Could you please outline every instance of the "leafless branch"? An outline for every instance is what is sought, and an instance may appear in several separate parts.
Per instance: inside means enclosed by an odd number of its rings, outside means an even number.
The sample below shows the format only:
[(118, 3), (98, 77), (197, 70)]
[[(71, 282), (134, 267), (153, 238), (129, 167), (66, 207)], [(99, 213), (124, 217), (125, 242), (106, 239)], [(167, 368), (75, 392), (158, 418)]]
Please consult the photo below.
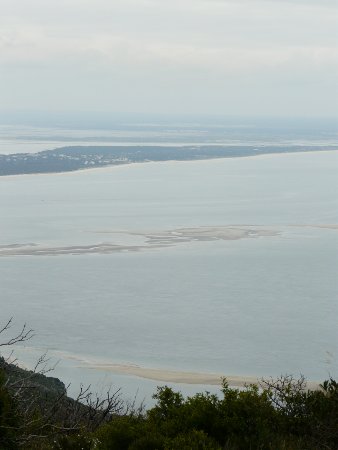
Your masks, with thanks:
[[(24, 342), (30, 339), (34, 336), (33, 331), (32, 329), (28, 328), (26, 324), (24, 324), (20, 331), (13, 337), (12, 337), (8, 339), (3, 342), (0, 342), (0, 347), (6, 346), (10, 346), (20, 342)], [(0, 335), (6, 333), (12, 326), (13, 322), (13, 318), (10, 318), (0, 329)]]
[(304, 403), (299, 400), (305, 396), (307, 391), (307, 387), (304, 375), (300, 375), (300, 378), (296, 379), (291, 375), (284, 375), (275, 379), (271, 378), (267, 379), (262, 379), (260, 385), (268, 394), (270, 400), (276, 409), (283, 411), (286, 415), (295, 417), (303, 413), (299, 408)]
[[(6, 376), (5, 387), (16, 401), (20, 415), (20, 424), (15, 427), (17, 438), (17, 447), (24, 447), (37, 440), (41, 441), (71, 433), (79, 432), (84, 429), (88, 431), (93, 431), (101, 424), (111, 419), (113, 415), (121, 414), (125, 408), (122, 399), (120, 389), (114, 391), (111, 387), (102, 395), (93, 393), (90, 385), (86, 387), (82, 385), (76, 399), (67, 397), (67, 389), (59, 380), (55, 380), (55, 388), (52, 381), (46, 381), (45, 375), (53, 371), (57, 363), (52, 366), (46, 352), (39, 357), (32, 370), (24, 370), (19, 367), (12, 351), (9, 356), (5, 359), (0, 356), (0, 366), (5, 370)], [(0, 347), (7, 346), (26, 341), (33, 336), (33, 330), (29, 329), (25, 324), (15, 336), (2, 340)], [(0, 329), (0, 337), (3, 338), (7, 331), (12, 328), (13, 322), (11, 317)]]

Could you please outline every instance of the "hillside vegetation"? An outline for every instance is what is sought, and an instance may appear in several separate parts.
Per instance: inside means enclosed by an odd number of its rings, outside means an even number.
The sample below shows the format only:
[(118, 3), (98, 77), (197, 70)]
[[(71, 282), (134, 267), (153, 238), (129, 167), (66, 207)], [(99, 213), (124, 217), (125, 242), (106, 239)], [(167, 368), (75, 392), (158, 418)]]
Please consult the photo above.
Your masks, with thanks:
[[(78, 397), (74, 399), (68, 397), (66, 388), (60, 380), (47, 376), (49, 370), (45, 357), (41, 357), (33, 371), (20, 369), (12, 357), (5, 359), (0, 356), (0, 450), (18, 449), (153, 450), (301, 450), (338, 449), (338, 383), (332, 378), (324, 382), (318, 390), (309, 390), (303, 377), (296, 379), (290, 376), (283, 376), (277, 379), (264, 380), (258, 385), (250, 385), (243, 389), (232, 389), (224, 378), (222, 382), (222, 395), (218, 396), (205, 392), (187, 398), (167, 387), (159, 387), (154, 395), (156, 402), (155, 406), (147, 410), (141, 406), (130, 405), (123, 401), (119, 389), (115, 392), (108, 391), (105, 397), (101, 398), (91, 393), (90, 388), (81, 388)], [(31, 331), (24, 327), (17, 335), (0, 344), (0, 348), (31, 338)], [(0, 335), (6, 333), (11, 325), (11, 319), (0, 331)]]
[(252, 385), (243, 390), (231, 389), (223, 379), (222, 398), (205, 392), (187, 398), (167, 387), (160, 387), (154, 395), (157, 402), (155, 406), (146, 411), (142, 408), (136, 409), (124, 404), (118, 392), (102, 400), (95, 398), (86, 390), (75, 400), (67, 397), (64, 387), (58, 380), (40, 375), (36, 379), (32, 372), (21, 371), (15, 375), (15, 381), (9, 382), (13, 369), (2, 359), (0, 377), (0, 449), (89, 449), (124, 450), (176, 450), (222, 449), (226, 450), (267, 449), (271, 450), (302, 449), (338, 449), (338, 384), (332, 379), (323, 383), (321, 391), (307, 391), (304, 379), (296, 380), (289, 376), (263, 382), (261, 386)]

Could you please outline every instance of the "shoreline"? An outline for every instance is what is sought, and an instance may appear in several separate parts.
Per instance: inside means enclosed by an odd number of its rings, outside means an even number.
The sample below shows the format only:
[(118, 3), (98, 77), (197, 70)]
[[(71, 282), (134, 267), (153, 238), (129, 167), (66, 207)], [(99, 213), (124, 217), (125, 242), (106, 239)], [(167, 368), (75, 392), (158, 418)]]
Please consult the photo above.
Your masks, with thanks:
[[(238, 375), (227, 375), (218, 373), (207, 373), (187, 371), (183, 371), (164, 369), (158, 369), (142, 367), (137, 365), (115, 364), (107, 364), (103, 363), (91, 364), (87, 363), (78, 367), (94, 370), (108, 372), (121, 375), (130, 376), (161, 382), (173, 383), (178, 384), (219, 386), (221, 387), (223, 379), (226, 379), (230, 387), (236, 387), (243, 388), (252, 384), (260, 384), (265, 379), (271, 379), (271, 377), (263, 377)], [(317, 390), (321, 383), (314, 381), (307, 381), (306, 385), (309, 390)]]
[[(222, 373), (210, 372), (201, 372), (193, 370), (184, 370), (164, 368), (156, 368), (143, 366), (130, 362), (122, 362), (116, 363), (102, 358), (98, 358), (76, 354), (67, 351), (57, 350), (51, 350), (47, 353), (61, 361), (71, 361), (74, 369), (96, 371), (131, 377), (164, 383), (180, 384), (193, 386), (194, 385), (217, 386), (221, 387), (223, 379), (226, 379), (230, 387), (237, 387), (242, 388), (251, 384), (259, 384), (264, 380), (269, 380), (279, 378), (269, 375), (265, 376), (245, 375), (234, 375)], [(25, 346), (19, 349), (24, 352), (40, 354), (46, 350), (42, 348)], [(312, 380), (306, 380), (307, 387), (311, 390), (315, 390), (319, 388), (320, 382)]]
[(85, 168), (81, 168), (67, 171), (49, 172), (40, 172), (24, 173), (0, 175), (0, 179), (5, 178), (28, 176), (70, 175), (88, 173), (95, 171), (109, 171), (125, 167), (138, 167), (141, 165), (183, 163), (203, 163), (209, 161), (222, 160), (228, 160), (260, 158), (273, 157), (277, 156), (292, 155), (320, 153), (338, 153), (337, 147), (332, 149), (319, 150), (317, 149), (309, 149), (298, 151), (270, 152), (272, 153), (261, 153), (250, 155), (227, 156), (185, 160), (172, 159), (163, 161), (154, 161), (128, 162), (120, 164), (114, 164)]
[(143, 367), (136, 365), (119, 364), (99, 363), (94, 364), (86, 364), (78, 367), (84, 367), (88, 369), (113, 373), (121, 375), (132, 376), (162, 382), (182, 384), (188, 384), (192, 385), (196, 384), (200, 385), (221, 386), (222, 380), (225, 377), (231, 386), (243, 387), (247, 384), (253, 384), (259, 382), (260, 378), (253, 376), (229, 376), (219, 373), (205, 373), (189, 371), (182, 371), (166, 369), (150, 368)]

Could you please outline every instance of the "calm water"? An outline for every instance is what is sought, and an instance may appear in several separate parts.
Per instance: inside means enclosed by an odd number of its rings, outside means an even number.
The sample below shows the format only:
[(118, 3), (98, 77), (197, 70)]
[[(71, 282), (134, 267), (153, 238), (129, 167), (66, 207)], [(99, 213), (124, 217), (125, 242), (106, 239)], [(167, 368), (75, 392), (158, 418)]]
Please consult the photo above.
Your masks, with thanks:
[(8, 115), (2, 116), (0, 110), (0, 154), (35, 152), (73, 145), (211, 145), (275, 145), (291, 146), (293, 145), (337, 147), (338, 130), (336, 121), (330, 120), (308, 120), (294, 119), (290, 120), (270, 119), (260, 119), (202, 118), (181, 118), (162, 120), (158, 117), (140, 118), (133, 118), (129, 117), (125, 120), (104, 118), (96, 119), (92, 117), (86, 121), (60, 117), (54, 118), (41, 116), (29, 123), (30, 114), (21, 118), (22, 126), (16, 120), (12, 123)]
[[(28, 362), (43, 347), (62, 360), (55, 373), (69, 382), (106, 380), (122, 386), (129, 394), (139, 386), (142, 392), (149, 393), (157, 383), (136, 378), (75, 368), (81, 364), (74, 357), (89, 361), (135, 364), (146, 367), (242, 375), (275, 376), (282, 373), (305, 374), (309, 379), (320, 380), (338, 374), (337, 318), (338, 314), (338, 229), (331, 225), (338, 225), (338, 152), (329, 152), (177, 163), (153, 163), (60, 175), (0, 177), (0, 246), (28, 243), (47, 248), (109, 244), (139, 246), (137, 251), (73, 255), (69, 253), (60, 256), (0, 256), (1, 317), (14, 316), (17, 323), (27, 322), (38, 333), (21, 356)], [(272, 231), (276, 235), (236, 240), (190, 240), (156, 248), (149, 245), (149, 236), (179, 229), (209, 227), (214, 230), (227, 226), (245, 226)]]

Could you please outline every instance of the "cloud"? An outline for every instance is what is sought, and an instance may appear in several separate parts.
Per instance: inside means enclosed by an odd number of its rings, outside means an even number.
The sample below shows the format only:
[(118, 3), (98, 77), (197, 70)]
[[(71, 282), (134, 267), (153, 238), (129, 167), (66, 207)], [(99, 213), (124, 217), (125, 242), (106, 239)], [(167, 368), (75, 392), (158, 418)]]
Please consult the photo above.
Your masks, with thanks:
[[(284, 91), (283, 96), (293, 98), (302, 81), (303, 96), (317, 98), (322, 104), (333, 84), (332, 79), (338, 72), (337, 18), (332, 9), (337, 2), (332, 0), (283, 0), (146, 0), (63, 0), (54, 3), (43, 0), (2, 0), (0, 23), (0, 44), (1, 86), (7, 86), (4, 95), (8, 104), (32, 101), (33, 96), (24, 91), (23, 79), (39, 101), (39, 89), (45, 85), (44, 98), (51, 82), (59, 88), (57, 101), (67, 104), (73, 92), (77, 92), (77, 99), (89, 97), (85, 84), (106, 86), (107, 98), (116, 93), (109, 83), (118, 87), (131, 104), (133, 98), (140, 98), (146, 102), (156, 104), (169, 101), (164, 91), (170, 85), (172, 99), (185, 97), (190, 88), (202, 99), (229, 96), (229, 86), (233, 92), (242, 92), (244, 81), (257, 91), (257, 98), (264, 96), (265, 86), (279, 85), (287, 79), (290, 87), (288, 93)], [(90, 101), (96, 104), (95, 93), (91, 93)], [(48, 92), (48, 98), (53, 99), (53, 92)], [(193, 104), (193, 93), (188, 100)], [(252, 96), (248, 86), (247, 97)]]
[(318, 8), (322, 8), (326, 7), (337, 8), (338, 6), (338, 0), (265, 0), (263, 1), (274, 2), (279, 2), (288, 3), (291, 5), (297, 5), (297, 4), (306, 6), (310, 6)]
[(287, 68), (291, 70), (302, 65), (308, 69), (318, 67), (327, 70), (338, 66), (338, 55), (336, 46), (326, 45), (290, 45), (282, 44), (276, 45), (256, 43), (256, 45), (246, 45), (242, 42), (238, 42), (234, 45), (221, 42), (206, 43), (199, 45), (193, 42), (172, 42), (164, 39), (156, 41), (146, 36), (137, 39), (127, 34), (101, 33), (97, 32), (93, 35), (64, 37), (61, 33), (57, 35), (50, 33), (48, 27), (27, 25), (16, 29), (2, 30), (0, 36), (0, 63), (4, 64), (27, 63), (31, 64), (38, 63), (55, 65), (80, 63), (84, 68), (92, 65), (99, 66), (105, 70), (118, 65), (136, 69), (141, 66), (155, 67), (159, 65), (179, 70), (188, 67), (195, 69), (215, 70), (223, 72), (263, 71), (269, 68)]
[(240, 3), (248, 5), (251, 4), (265, 3), (269, 3), (275, 6), (276, 4), (280, 3), (285, 4), (289, 4), (290, 7), (299, 5), (308, 7), (323, 8), (338, 8), (338, 0), (200, 0), (207, 4), (216, 3), (225, 5), (232, 3)]

